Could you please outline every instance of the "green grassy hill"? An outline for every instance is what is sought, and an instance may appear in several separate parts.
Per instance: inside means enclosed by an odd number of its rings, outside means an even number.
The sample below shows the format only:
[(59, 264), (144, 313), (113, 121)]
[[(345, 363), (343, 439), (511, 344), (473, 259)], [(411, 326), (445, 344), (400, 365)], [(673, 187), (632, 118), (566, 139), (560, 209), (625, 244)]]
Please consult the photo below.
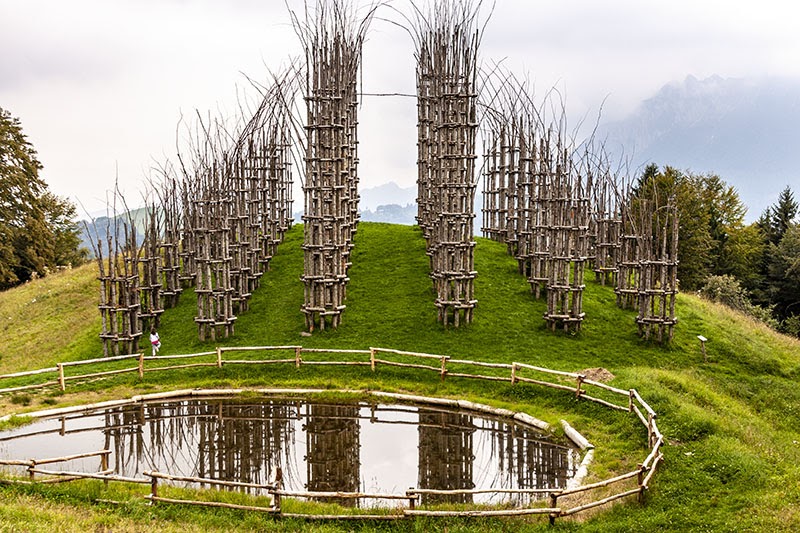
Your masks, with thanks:
[[(251, 302), (250, 310), (238, 317), (235, 336), (222, 343), (199, 343), (193, 321), (195, 297), (187, 290), (179, 307), (165, 313), (160, 331), (164, 354), (204, 351), (214, 346), (300, 344), (307, 347), (364, 348), (372, 346), (445, 354), (460, 358), (494, 362), (519, 361), (571, 372), (601, 366), (616, 375), (611, 384), (623, 388), (636, 387), (659, 414), (660, 428), (668, 440), (665, 461), (643, 506), (631, 500), (577, 522), (559, 521), (558, 529), (637, 531), (669, 530), (746, 531), (800, 530), (800, 357), (800, 342), (775, 333), (745, 317), (690, 295), (679, 295), (677, 313), (680, 319), (673, 344), (665, 348), (638, 339), (633, 312), (617, 309), (613, 289), (587, 281), (584, 329), (578, 336), (546, 331), (542, 317), (546, 303), (535, 300), (504, 245), (478, 238), (476, 294), (479, 301), (474, 323), (456, 331), (438, 326), (423, 240), (417, 228), (362, 222), (356, 238), (342, 327), (302, 337), (302, 227), (291, 229)], [(306, 386), (336, 388), (377, 388), (475, 399), (486, 403), (522, 409), (551, 422), (565, 417), (599, 447), (592, 473), (598, 478), (630, 470), (640, 460), (647, 442), (643, 430), (628, 417), (547, 391), (453, 379), (440, 383), (439, 378), (388, 370), (374, 373), (333, 368), (294, 369), (274, 367), (242, 370), (226, 369), (149, 374), (143, 383), (127, 377), (91, 384), (67, 395), (41, 394), (0, 400), (1, 413), (131, 394), (135, 391), (203, 386)], [(0, 315), (4, 322), (0, 345), (0, 373), (50, 366), (59, 361), (94, 358), (101, 354), (93, 265), (89, 265), (0, 294)], [(0, 516), (11, 517), (12, 529), (44, 529), (49, 519), (74, 525), (74, 531), (105, 524), (117, 530), (162, 529), (255, 529), (308, 527), (315, 530), (364, 529), (406, 530), (410, 525), (353, 525), (285, 523), (223, 511), (214, 512), (180, 509), (153, 511), (142, 506), (98, 507), (86, 493), (62, 487), (39, 492), (8, 488), (0, 503)], [(545, 520), (417, 520), (413, 527), (418, 530), (548, 530)], [(696, 335), (708, 337), (708, 363), (704, 363)], [(33, 504), (48, 510), (41, 520), (24, 510)]]

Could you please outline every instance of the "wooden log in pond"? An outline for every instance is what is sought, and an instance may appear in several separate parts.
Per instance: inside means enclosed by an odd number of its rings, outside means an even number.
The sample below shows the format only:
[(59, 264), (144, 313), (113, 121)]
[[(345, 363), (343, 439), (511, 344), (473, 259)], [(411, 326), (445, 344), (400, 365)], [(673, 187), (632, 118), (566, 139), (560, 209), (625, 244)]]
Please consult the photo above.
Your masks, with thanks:
[(595, 447), (587, 439), (571, 426), (567, 421), (562, 419), (561, 424), (566, 435), (568, 437), (582, 450), (584, 450)]

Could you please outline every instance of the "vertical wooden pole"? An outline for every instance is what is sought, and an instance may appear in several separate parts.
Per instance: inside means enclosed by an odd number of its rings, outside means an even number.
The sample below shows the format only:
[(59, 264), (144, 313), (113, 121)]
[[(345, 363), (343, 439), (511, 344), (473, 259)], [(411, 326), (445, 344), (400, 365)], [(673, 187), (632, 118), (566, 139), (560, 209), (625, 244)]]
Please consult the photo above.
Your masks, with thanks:
[[(557, 505), (558, 493), (550, 493), (550, 504), (551, 508), (556, 508), (558, 504)], [(556, 512), (549, 513), (549, 523), (552, 527), (555, 523), (555, 520), (557, 516)]]
[(376, 364), (375, 363), (375, 349), (371, 347), (370, 350), (370, 362), (372, 373), (373, 371), (374, 373)]
[(216, 348), (217, 362), (217, 366), (218, 368), (222, 368), (223, 364), (222, 357), (222, 350), (221, 346)]
[(644, 488), (643, 483), (644, 473), (644, 469), (642, 464), (638, 464), (637, 483), (639, 488), (639, 492), (637, 496), (638, 503), (643, 503), (644, 497)]
[(582, 384), (586, 376), (582, 375), (578, 375), (577, 379), (576, 394), (576, 398), (579, 400), (583, 392), (582, 389)]
[(59, 376), (59, 384), (61, 392), (65, 391), (65, 379), (63, 365), (62, 363), (58, 363), (57, 365)]
[(302, 351), (302, 347), (296, 347), (295, 350), (295, 360), (296, 368), (298, 368), (299, 370), (302, 360), (301, 355)]
[[(282, 482), (282, 469), (278, 466), (276, 470), (275, 485), (276, 491), (282, 490), (283, 483)], [(274, 498), (273, 501), (273, 506), (278, 513), (282, 512), (281, 511), (281, 495), (278, 493), (273, 493)]]
[(138, 364), (138, 368), (139, 380), (143, 379), (144, 367), (144, 353), (143, 351), (139, 353)]
[(158, 500), (154, 499), (158, 497), (158, 478), (154, 475), (156, 472), (150, 472), (151, 480), (151, 499), (150, 501), (151, 505), (156, 505), (157, 501)]
[(412, 492), (414, 487), (410, 487), (406, 492), (406, 494), (409, 498), (409, 508), (410, 510), (414, 510), (416, 505), (416, 495)]
[[(101, 461), (100, 468), (104, 475), (106, 474), (108, 470), (109, 458), (110, 450), (104, 450), (101, 456)], [(108, 479), (104, 479), (104, 486), (108, 488)]]

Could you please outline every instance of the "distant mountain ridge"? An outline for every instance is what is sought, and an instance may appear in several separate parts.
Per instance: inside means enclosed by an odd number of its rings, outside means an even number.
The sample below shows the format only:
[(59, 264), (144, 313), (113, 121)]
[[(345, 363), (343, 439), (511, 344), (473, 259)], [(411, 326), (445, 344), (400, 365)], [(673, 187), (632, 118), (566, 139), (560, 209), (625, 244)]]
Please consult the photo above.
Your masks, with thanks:
[(416, 185), (408, 187), (401, 187), (396, 183), (392, 181), (374, 187), (364, 188), (359, 192), (359, 208), (366, 210), (376, 210), (379, 206), (388, 205), (398, 205), (402, 207), (416, 203), (417, 189)]
[(611, 152), (629, 155), (634, 168), (652, 162), (661, 166), (668, 165), (698, 173), (715, 173), (737, 189), (748, 208), (748, 219), (756, 219), (765, 208), (776, 200), (779, 192), (787, 185), (800, 190), (800, 151), (800, 80), (776, 78), (724, 78), (713, 76), (703, 80), (688, 76), (683, 82), (667, 84), (652, 97), (646, 100), (626, 119), (602, 125), (599, 134)]

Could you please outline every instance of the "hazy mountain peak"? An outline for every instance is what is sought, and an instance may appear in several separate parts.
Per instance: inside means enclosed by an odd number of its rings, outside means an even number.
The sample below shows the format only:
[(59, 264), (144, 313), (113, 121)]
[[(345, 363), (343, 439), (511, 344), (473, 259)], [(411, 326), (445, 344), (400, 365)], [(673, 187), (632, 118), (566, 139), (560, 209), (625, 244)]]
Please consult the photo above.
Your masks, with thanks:
[(378, 206), (394, 204), (401, 206), (405, 206), (416, 202), (417, 186), (401, 187), (393, 181), (388, 182), (374, 187), (362, 188), (359, 193), (360, 198), (359, 205), (360, 209), (377, 209)]
[(755, 219), (765, 207), (773, 203), (786, 183), (800, 183), (800, 156), (796, 149), (800, 142), (800, 80), (781, 78), (725, 78), (716, 75), (701, 80), (689, 74), (683, 81), (668, 83), (646, 100), (627, 118), (605, 125), (603, 129), (608, 149), (619, 153), (632, 154), (632, 168), (651, 162), (703, 173), (715, 173), (737, 188), (749, 209), (748, 219)]

